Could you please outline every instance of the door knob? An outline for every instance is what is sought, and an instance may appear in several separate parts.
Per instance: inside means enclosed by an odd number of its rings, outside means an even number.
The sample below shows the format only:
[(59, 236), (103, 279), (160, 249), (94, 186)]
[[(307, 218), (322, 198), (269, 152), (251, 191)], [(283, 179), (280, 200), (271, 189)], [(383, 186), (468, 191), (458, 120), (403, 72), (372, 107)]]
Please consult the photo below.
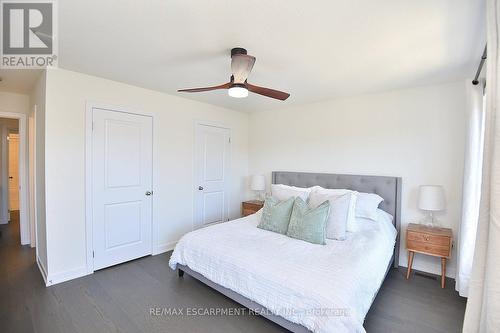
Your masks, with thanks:
[(146, 191), (145, 195), (147, 196), (151, 196), (152, 195), (152, 191)]
[(200, 187), (199, 185), (198, 190), (202, 191), (204, 189), (201, 185)]

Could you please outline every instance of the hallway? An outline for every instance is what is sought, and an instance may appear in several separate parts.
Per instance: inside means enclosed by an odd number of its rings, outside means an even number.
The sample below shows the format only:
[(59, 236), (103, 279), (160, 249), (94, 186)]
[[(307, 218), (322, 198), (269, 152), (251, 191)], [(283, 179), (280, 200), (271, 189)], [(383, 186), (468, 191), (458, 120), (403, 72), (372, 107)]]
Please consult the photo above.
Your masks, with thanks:
[[(47, 291), (37, 266), (35, 262), (35, 249), (28, 246), (20, 246), (19, 211), (13, 211), (11, 214), (11, 223), (0, 225), (0, 291), (0, 323), (3, 332), (27, 332), (32, 331), (30, 313), (25, 300), (33, 298), (28, 296)], [(25, 287), (30, 285), (30, 289)]]

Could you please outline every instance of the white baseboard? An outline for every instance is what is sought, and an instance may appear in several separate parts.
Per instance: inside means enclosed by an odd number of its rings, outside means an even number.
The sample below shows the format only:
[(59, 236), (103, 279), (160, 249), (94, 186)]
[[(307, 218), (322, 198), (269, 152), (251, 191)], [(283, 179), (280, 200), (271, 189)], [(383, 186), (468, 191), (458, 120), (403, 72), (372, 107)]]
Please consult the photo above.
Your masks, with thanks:
[(74, 279), (88, 275), (87, 269), (86, 266), (82, 266), (77, 268), (53, 274), (48, 275), (47, 278), (46, 286), (50, 286), (53, 285)]
[(176, 241), (168, 243), (159, 245), (158, 245), (153, 252), (153, 255), (156, 255), (167, 252), (174, 249), (177, 243), (177, 241)]
[[(54, 274), (47, 275), (46, 270), (43, 266), (39, 259), (37, 257), (37, 263), (43, 278), (47, 287), (81, 277), (92, 274), (87, 272), (87, 268), (88, 267), (84, 266), (69, 270)], [(177, 243), (176, 241), (157, 246), (153, 252), (153, 255), (157, 255), (174, 249)]]
[[(439, 263), (425, 263), (417, 262), (413, 261), (412, 269), (419, 271), (436, 275), (440, 276), (441, 274), (441, 265), (439, 260)], [(455, 267), (450, 267), (449, 264), (446, 268), (446, 273), (445, 275), (450, 278), (455, 279), (456, 275), (456, 271)], [(401, 263), (400, 261), (400, 267), (408, 268), (407, 267), (407, 263)]]
[(47, 276), (46, 269), (42, 263), (41, 262), (38, 256), (36, 258), (37, 265), (39, 269), (46, 286), (47, 286)]

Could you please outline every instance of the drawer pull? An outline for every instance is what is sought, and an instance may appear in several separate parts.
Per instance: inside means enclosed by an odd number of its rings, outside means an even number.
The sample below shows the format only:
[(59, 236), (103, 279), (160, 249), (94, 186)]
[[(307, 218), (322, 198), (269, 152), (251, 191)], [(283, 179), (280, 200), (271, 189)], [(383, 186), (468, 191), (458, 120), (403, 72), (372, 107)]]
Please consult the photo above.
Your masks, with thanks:
[(428, 236), (424, 236), (425, 241), (429, 241), (430, 239), (430, 237)]

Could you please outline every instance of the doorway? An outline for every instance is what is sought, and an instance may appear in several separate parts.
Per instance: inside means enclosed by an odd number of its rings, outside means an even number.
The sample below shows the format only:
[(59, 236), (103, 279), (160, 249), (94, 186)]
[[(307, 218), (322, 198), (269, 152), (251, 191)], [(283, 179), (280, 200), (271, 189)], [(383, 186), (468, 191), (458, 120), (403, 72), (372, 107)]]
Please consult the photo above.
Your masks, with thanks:
[(29, 213), (27, 209), (28, 200), (27, 193), (27, 182), (26, 151), (26, 115), (22, 114), (5, 112), (0, 112), (0, 224), (6, 224), (11, 223), (18, 225), (21, 245), (28, 245), (36, 236), (31, 234), (29, 218)]

